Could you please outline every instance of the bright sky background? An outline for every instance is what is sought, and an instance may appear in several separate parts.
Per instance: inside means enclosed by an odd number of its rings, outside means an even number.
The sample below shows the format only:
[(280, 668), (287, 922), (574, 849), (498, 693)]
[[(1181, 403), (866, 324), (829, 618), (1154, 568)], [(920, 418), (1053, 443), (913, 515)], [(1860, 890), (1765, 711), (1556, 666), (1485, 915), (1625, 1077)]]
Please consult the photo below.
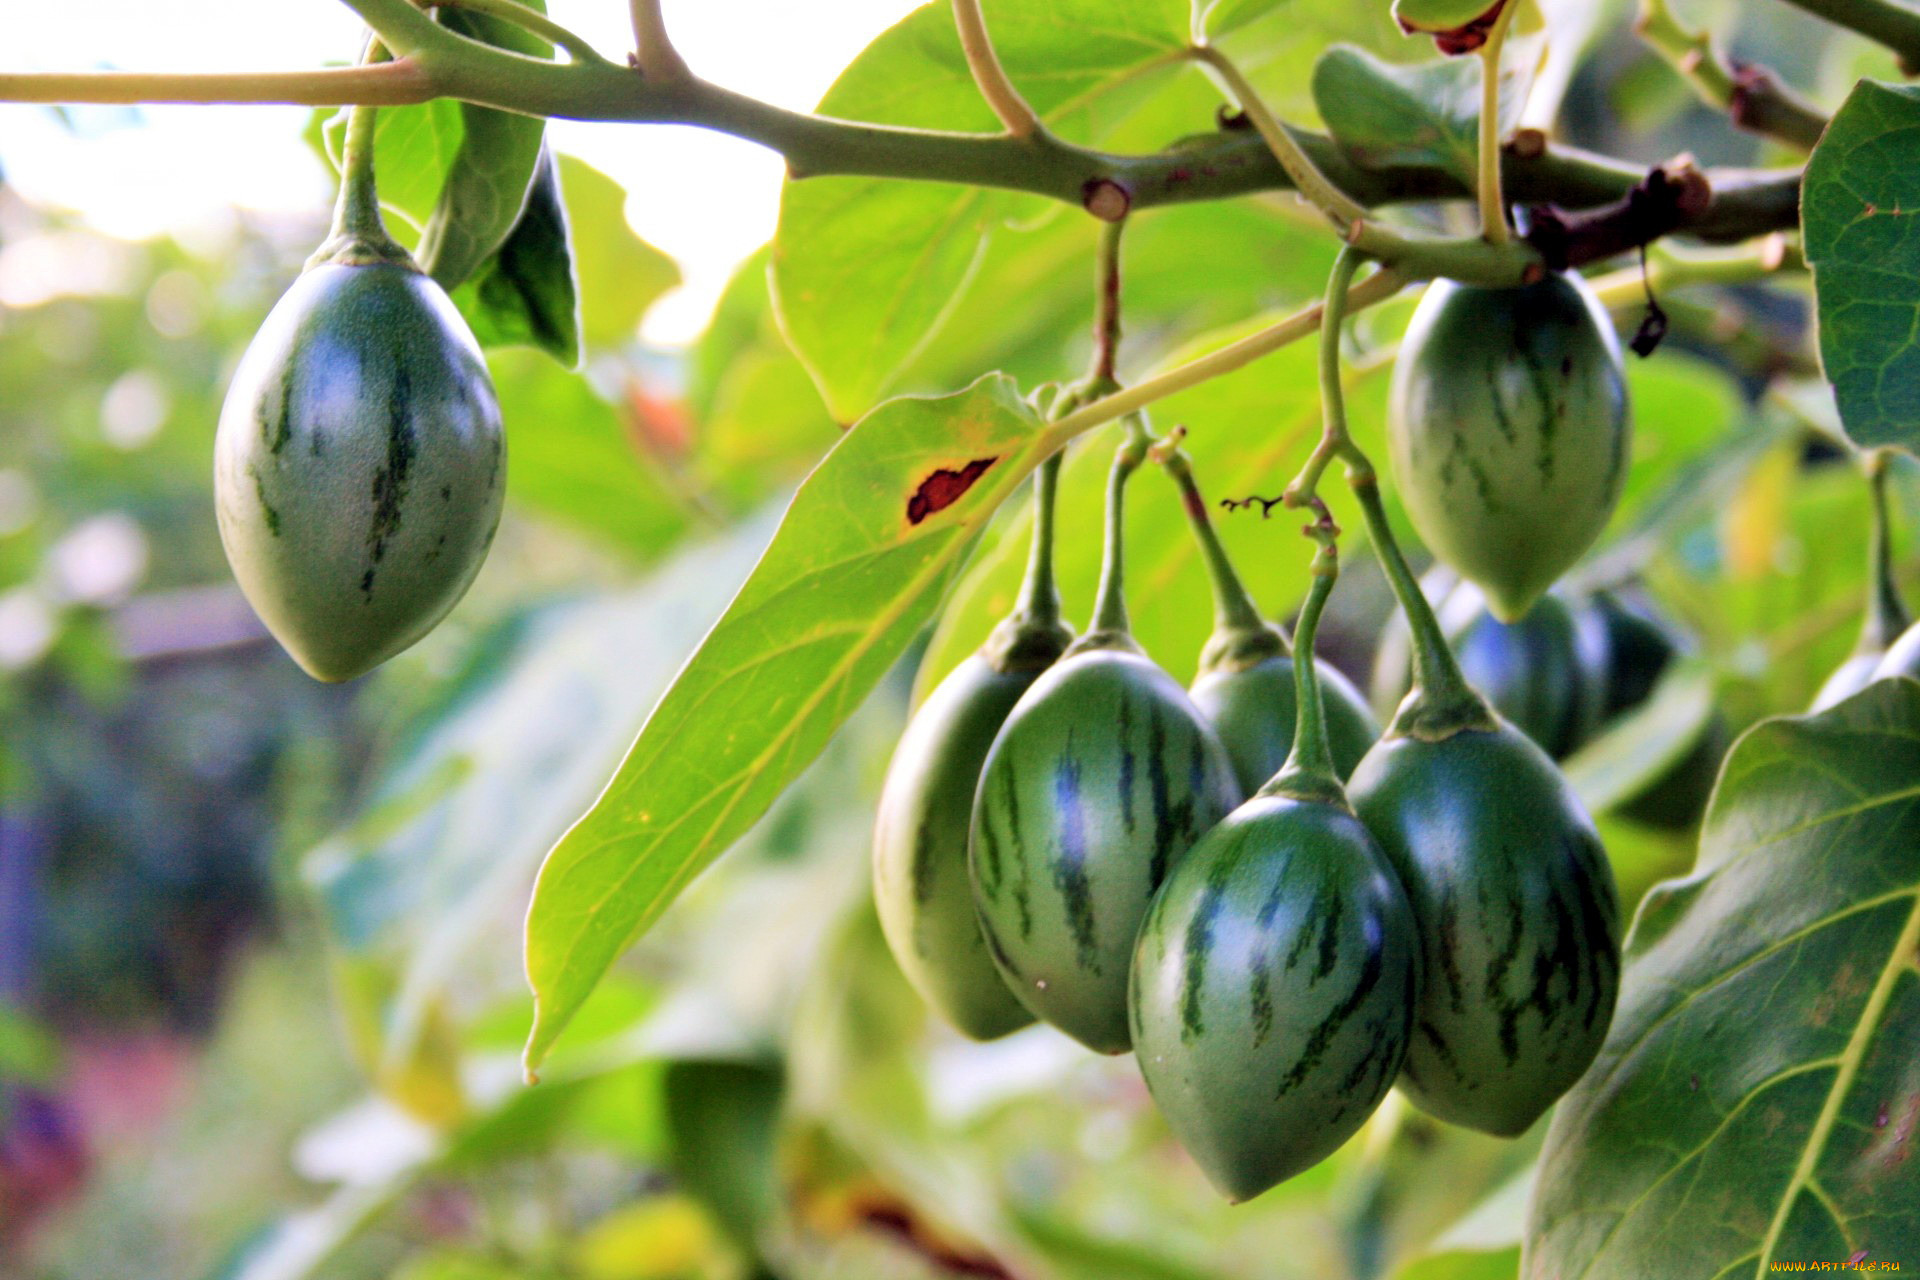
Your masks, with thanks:
[[(77, 210), (102, 230), (128, 239), (221, 227), (233, 205), (268, 212), (313, 210), (329, 203), (332, 178), (300, 140), (305, 109), (266, 107), (93, 108), (78, 114), (85, 137), (77, 141), (41, 108), (0, 105), (0, 160), (10, 184), (34, 201)], [(732, 268), (772, 233), (782, 165), (775, 154), (736, 139), (685, 127), (560, 123), (551, 128), (555, 143), (618, 178), (629, 191), (628, 216), (638, 233), (679, 260), (688, 283), (651, 313), (644, 334), (657, 342), (683, 342), (700, 332)], [(310, 67), (354, 58), (361, 37), (358, 18), (334, 0), (0, 0), (0, 27), (9, 33), (0, 69), (256, 70)], [(810, 109), (843, 66), (874, 36), (916, 6), (912, 0), (665, 0), (666, 19), (676, 44), (697, 72), (709, 79), (788, 108)], [(615, 59), (632, 45), (624, 0), (549, 0), (552, 15)]]

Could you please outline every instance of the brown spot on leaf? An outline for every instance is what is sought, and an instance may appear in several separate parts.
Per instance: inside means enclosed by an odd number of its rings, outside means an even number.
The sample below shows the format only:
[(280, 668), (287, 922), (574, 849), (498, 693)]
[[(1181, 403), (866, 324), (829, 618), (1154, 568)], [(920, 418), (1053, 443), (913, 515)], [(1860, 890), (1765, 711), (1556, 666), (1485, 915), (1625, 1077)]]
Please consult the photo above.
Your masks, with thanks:
[(987, 457), (969, 461), (959, 468), (941, 468), (934, 471), (921, 482), (907, 502), (906, 512), (908, 523), (916, 525), (953, 504), (997, 461), (997, 457)]

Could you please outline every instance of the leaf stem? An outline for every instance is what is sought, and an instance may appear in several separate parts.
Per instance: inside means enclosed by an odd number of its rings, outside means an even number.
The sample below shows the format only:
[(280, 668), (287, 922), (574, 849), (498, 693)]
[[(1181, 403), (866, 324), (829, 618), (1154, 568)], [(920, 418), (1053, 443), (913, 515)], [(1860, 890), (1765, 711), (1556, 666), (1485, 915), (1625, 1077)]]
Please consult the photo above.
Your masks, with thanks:
[(566, 51), (576, 62), (613, 65), (584, 38), (516, 0), (433, 0), (437, 7), (456, 8), (492, 16), (517, 25)]
[(1481, 101), (1478, 140), (1477, 194), (1483, 236), (1489, 243), (1498, 246), (1506, 244), (1510, 236), (1501, 176), (1500, 111), (1501, 58), (1505, 39), (1521, 0), (1506, 1), (1479, 51), (1481, 66)]
[(1351, 235), (1356, 225), (1365, 222), (1367, 209), (1332, 183), (1268, 109), (1254, 88), (1233, 62), (1212, 45), (1201, 44), (1194, 48), (1194, 58), (1213, 68), (1304, 199), (1320, 209), (1343, 235)]
[(1007, 76), (991, 41), (978, 0), (952, 0), (952, 7), (964, 55), (977, 87), (1005, 128), (1007, 135), (1017, 139), (1029, 139), (1044, 132), (1040, 120)]
[(634, 64), (647, 82), (657, 85), (679, 84), (693, 81), (692, 73), (671, 41), (665, 26), (660, 0), (630, 0), (631, 23), (636, 45)]

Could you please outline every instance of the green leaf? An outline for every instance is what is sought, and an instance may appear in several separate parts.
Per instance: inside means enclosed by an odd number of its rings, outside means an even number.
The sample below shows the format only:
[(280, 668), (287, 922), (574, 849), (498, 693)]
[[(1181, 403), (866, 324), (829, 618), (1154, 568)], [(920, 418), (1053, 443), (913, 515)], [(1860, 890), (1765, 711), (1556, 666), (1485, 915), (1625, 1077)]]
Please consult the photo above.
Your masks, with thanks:
[(1893, 445), (1920, 452), (1920, 235), (1914, 232), (1914, 212), (1920, 209), (1920, 167), (1913, 164), (1915, 131), (1920, 128), (1920, 90), (1863, 81), (1856, 86), (1823, 135), (1807, 165), (1802, 197), (1802, 226), (1806, 254), (1813, 271), (1818, 314), (1821, 359), (1848, 435), (1862, 448)]
[(890, 401), (854, 427), (799, 490), (773, 542), (735, 600), (653, 712), (603, 795), (551, 852), (537, 882), (527, 922), (526, 966), (536, 997), (536, 1018), (526, 1057), (536, 1067), (607, 966), (660, 915), (688, 881), (747, 829), (820, 749), (925, 624), (985, 521), (1040, 460), (1041, 424), (1007, 377), (991, 375), (952, 397)]
[(545, 359), (523, 351), (497, 351), (490, 360), (504, 419), (513, 433), (508, 453), (509, 491), (513, 499), (641, 562), (655, 557), (685, 533), (691, 522), (692, 500), (673, 486), (667, 466), (649, 457), (629, 413), (598, 392), (587, 378), (571, 374)]
[(1690, 752), (1714, 721), (1716, 682), (1711, 666), (1701, 661), (1675, 663), (1662, 677), (1645, 702), (1582, 747), (1562, 765), (1563, 773), (1590, 812), (1606, 812), (1636, 798)]
[[(399, 215), (404, 224), (388, 228), (405, 244), (417, 244), (420, 233), (432, 216), (440, 191), (462, 148), (466, 127), (460, 104), (450, 99), (436, 99), (427, 103), (380, 109), (376, 116), (374, 142), (377, 190), (383, 210)], [(315, 113), (307, 132), (308, 141), (337, 172), (340, 168), (349, 107), (329, 113)]]
[(726, 541), (682, 555), (637, 591), (533, 611), (510, 619), (476, 644), (379, 764), (380, 787), (363, 815), (310, 852), (302, 867), (333, 949), (358, 997), (374, 1059), (397, 1061), (413, 1055), (450, 987), (468, 972), (475, 949), (492, 945), (501, 911), (520, 899), (541, 857), (598, 790), (630, 739), (631, 729), (723, 606), (728, 585), (746, 571), (762, 534), (749, 523)]
[[(416, 256), (422, 269), (451, 292), (501, 248), (519, 220), (541, 159), (545, 119), (462, 103), (463, 138), (423, 230)], [(552, 57), (552, 46), (515, 23), (487, 15), (452, 10), (440, 12), (438, 20), (463, 36), (540, 60)], [(532, 11), (545, 13), (545, 0), (520, 0)]]
[[(951, 185), (837, 177), (789, 181), (784, 192), (774, 258), (775, 292), (784, 329), (836, 417), (848, 422), (881, 398), (905, 366), (941, 328), (995, 227), (1048, 207), (1037, 198)], [(1083, 131), (1109, 125), (1126, 104), (1144, 101), (1154, 82), (1142, 70), (1175, 64), (1187, 44), (1190, 13), (1187, 0), (1060, 0), (1043, 6), (1000, 0), (986, 5), (986, 20), (1007, 73), (1042, 117)], [(967, 70), (949, 8), (928, 4), (876, 39), (842, 74), (819, 105), (828, 116), (906, 126), (991, 132), (999, 127)], [(1089, 112), (1097, 102), (1105, 109), (1097, 123)]]
[(577, 290), (566, 214), (553, 155), (543, 152), (524, 206), (505, 241), (485, 259), (472, 278), (456, 288), (452, 295), (483, 346), (529, 345), (545, 351), (568, 368), (576, 367), (581, 357)]
[(1691, 877), (1658, 887), (1644, 900), (1628, 940), (1621, 998), (1607, 1043), (1591, 1071), (1560, 1104), (1548, 1134), (1530, 1218), (1524, 1275), (1532, 1279), (1766, 1275), (1774, 1261), (1899, 1260), (1920, 1244), (1920, 1166), (1909, 1149), (1920, 1114), (1920, 705), (1920, 682), (1882, 680), (1824, 715), (1766, 721), (1740, 739), (1724, 768)]
[(619, 183), (574, 156), (559, 156), (559, 172), (579, 281), (582, 334), (590, 347), (619, 347), (631, 342), (646, 311), (659, 297), (679, 284), (682, 276), (673, 259), (635, 234), (625, 215), (627, 192)]
[[(1328, 49), (1314, 66), (1312, 88), (1320, 113), (1337, 143), (1363, 168), (1408, 165), (1443, 167), (1464, 182), (1474, 182), (1477, 163), (1481, 76), (1479, 59), (1447, 59), (1407, 65), (1391, 64), (1356, 46), (1340, 45)], [(1538, 37), (1514, 37), (1502, 59), (1500, 124), (1503, 136), (1517, 124), (1542, 48)]]

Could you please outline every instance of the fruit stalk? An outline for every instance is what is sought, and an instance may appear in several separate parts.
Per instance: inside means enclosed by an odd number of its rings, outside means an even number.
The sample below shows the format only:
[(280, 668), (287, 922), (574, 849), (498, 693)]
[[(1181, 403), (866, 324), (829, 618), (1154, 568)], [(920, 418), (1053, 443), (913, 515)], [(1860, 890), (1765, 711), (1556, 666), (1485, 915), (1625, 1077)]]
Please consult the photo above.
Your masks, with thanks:
[(1269, 655), (1286, 655), (1290, 649), (1283, 633), (1263, 618), (1222, 545), (1196, 481), (1189, 457), (1176, 446), (1185, 429), (1180, 427), (1152, 452), (1180, 490), (1182, 502), (1209, 576), (1214, 603), (1215, 629), (1201, 661), (1202, 669), (1224, 662), (1247, 663)]
[(1499, 106), (1501, 54), (1505, 38), (1521, 0), (1507, 0), (1479, 52), (1482, 72), (1482, 96), (1479, 126), (1477, 189), (1483, 236), (1491, 245), (1500, 246), (1508, 243), (1510, 236), (1502, 187)]
[(1130, 621), (1125, 600), (1124, 579), (1124, 491), (1129, 479), (1146, 458), (1150, 440), (1142, 416), (1135, 414), (1126, 418), (1127, 437), (1116, 451), (1108, 480), (1102, 565), (1090, 629), (1077, 647), (1091, 647), (1096, 638), (1103, 648), (1118, 641), (1131, 646)]
[(1291, 751), (1281, 770), (1258, 794), (1319, 801), (1347, 809), (1346, 795), (1336, 772), (1327, 731), (1325, 711), (1317, 674), (1314, 647), (1318, 624), (1339, 573), (1337, 547), (1338, 530), (1323, 502), (1316, 498), (1311, 502), (1320, 517), (1304, 531), (1318, 543), (1311, 569), (1312, 581), (1295, 630), (1296, 727)]

